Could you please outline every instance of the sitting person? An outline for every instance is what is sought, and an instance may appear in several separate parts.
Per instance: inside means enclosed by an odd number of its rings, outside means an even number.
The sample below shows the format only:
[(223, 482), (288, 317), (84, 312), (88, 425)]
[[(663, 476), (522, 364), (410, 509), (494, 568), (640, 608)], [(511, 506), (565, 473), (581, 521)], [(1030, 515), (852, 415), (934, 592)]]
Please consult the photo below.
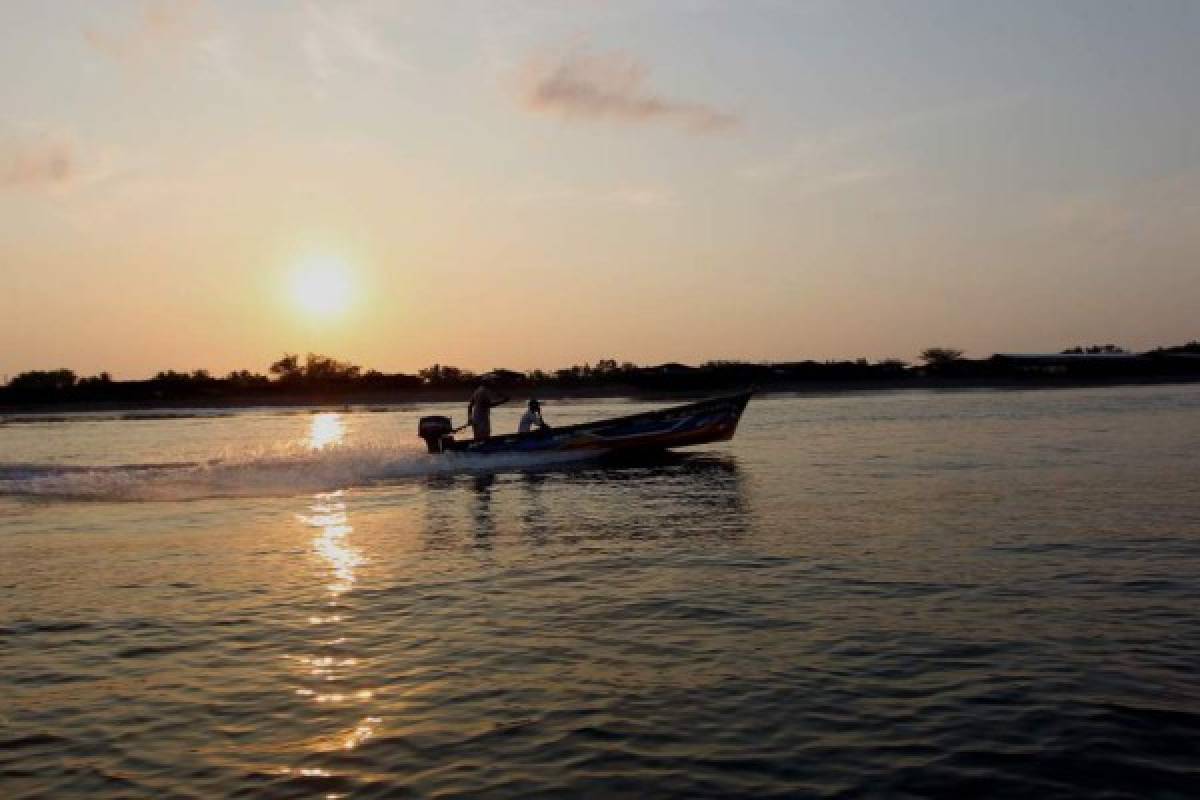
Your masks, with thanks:
[(539, 400), (531, 398), (528, 402), (528, 406), (527, 410), (523, 415), (520, 420), (518, 428), (518, 433), (526, 433), (535, 429), (547, 429), (550, 427), (542, 418)]

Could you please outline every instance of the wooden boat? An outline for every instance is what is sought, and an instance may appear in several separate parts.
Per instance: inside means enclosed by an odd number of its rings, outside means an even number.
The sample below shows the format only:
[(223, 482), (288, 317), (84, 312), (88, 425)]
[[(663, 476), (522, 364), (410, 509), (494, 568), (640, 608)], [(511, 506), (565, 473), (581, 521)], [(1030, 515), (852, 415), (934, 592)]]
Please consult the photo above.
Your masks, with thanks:
[(482, 454), (593, 451), (597, 454), (658, 451), (679, 447), (729, 440), (734, 436), (741, 415), (753, 392), (745, 391), (734, 395), (719, 397), (659, 410), (556, 428), (494, 436), (482, 441), (455, 440), (450, 418), (444, 417), (424, 417), (419, 421), (418, 435), (425, 440), (430, 453), (460, 452)]

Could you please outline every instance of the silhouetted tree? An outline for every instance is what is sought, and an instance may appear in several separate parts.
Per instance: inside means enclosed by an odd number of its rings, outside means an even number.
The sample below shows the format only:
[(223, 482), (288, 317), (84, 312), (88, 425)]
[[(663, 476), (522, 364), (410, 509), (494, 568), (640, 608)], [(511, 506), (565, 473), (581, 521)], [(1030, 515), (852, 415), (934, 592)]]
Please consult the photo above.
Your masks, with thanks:
[(1152, 352), (1170, 354), (1191, 354), (1200, 355), (1200, 340), (1194, 340), (1182, 345), (1157, 348)]
[(93, 390), (105, 387), (112, 383), (111, 375), (106, 370), (96, 375), (83, 378), (79, 380), (77, 385), (81, 387), (86, 387)]
[(488, 374), (492, 379), (501, 384), (506, 385), (519, 385), (525, 383), (527, 377), (522, 373), (503, 368), (494, 368)]
[[(235, 399), (242, 395), (306, 396), (325, 400), (363, 390), (400, 393), (415, 392), (423, 386), (458, 390), (470, 386), (477, 378), (471, 371), (435, 364), (416, 375), (387, 374), (310, 352), (305, 359), (287, 352), (270, 367), (270, 377), (240, 369), (215, 380), (206, 369), (159, 371), (152, 380), (114, 381), (107, 371), (81, 379), (68, 369), (23, 372), (0, 388), (0, 405), (75, 402), (137, 403), (210, 401), (217, 398)], [(914, 373), (905, 361), (891, 358), (872, 363), (862, 358), (838, 361), (754, 362), (715, 359), (696, 367), (675, 363), (643, 367), (614, 359), (600, 359), (593, 365), (585, 363), (552, 371), (537, 369), (522, 373), (498, 368), (492, 372), (498, 380), (513, 385), (580, 387), (619, 383), (650, 390), (711, 390), (752, 385), (767, 386), (809, 381), (901, 380)], [(1078, 346), (1062, 351), (1069, 354), (1128, 354), (1128, 358), (1062, 359), (1055, 376), (1096, 381), (1133, 375), (1155, 377), (1200, 376), (1200, 339), (1184, 344), (1159, 348), (1137, 356), (1113, 344)], [(1048, 372), (1029, 361), (998, 356), (986, 361), (965, 359), (960, 349), (931, 346), (920, 354), (926, 374), (963, 379), (1044, 379)]]
[(77, 378), (74, 372), (66, 368), (54, 370), (44, 371), (30, 371), (19, 374), (10, 380), (8, 387), (14, 391), (30, 393), (50, 393), (66, 391), (75, 386)]
[(192, 379), (192, 373), (184, 371), (164, 370), (155, 374), (153, 381), (158, 383), (181, 384), (189, 383)]
[(920, 355), (920, 358), (928, 367), (935, 368), (943, 367), (949, 364), (962, 359), (963, 355), (963, 351), (959, 349), (944, 347), (933, 347), (923, 350)]
[(295, 381), (299, 379), (303, 376), (303, 372), (302, 368), (299, 364), (299, 357), (295, 354), (285, 354), (282, 358), (270, 365), (269, 370), (270, 374), (275, 375), (282, 381)]
[(616, 359), (599, 359), (592, 371), (594, 376), (602, 378), (608, 378), (614, 376), (618, 371), (618, 365)]
[(315, 382), (328, 381), (352, 381), (359, 376), (361, 370), (359, 366), (344, 362), (323, 355), (308, 353), (303, 371), (303, 376), (306, 380)]
[(425, 384), (432, 386), (456, 386), (476, 380), (474, 373), (451, 366), (446, 366), (435, 364), (430, 367), (420, 370), (418, 375)]
[(253, 373), (247, 370), (241, 370), (237, 371), (232, 371), (225, 377), (224, 381), (232, 387), (241, 389), (259, 387), (269, 384), (269, 379), (264, 375)]

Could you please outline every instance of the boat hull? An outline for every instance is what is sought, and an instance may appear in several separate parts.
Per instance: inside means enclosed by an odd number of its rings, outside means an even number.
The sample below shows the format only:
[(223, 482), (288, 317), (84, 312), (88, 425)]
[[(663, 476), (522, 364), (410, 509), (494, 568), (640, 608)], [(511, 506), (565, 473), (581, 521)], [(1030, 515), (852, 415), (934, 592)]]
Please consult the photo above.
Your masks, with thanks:
[(716, 398), (660, 410), (558, 428), (552, 428), (525, 433), (495, 436), (481, 442), (445, 440), (443, 446), (446, 451), (483, 454), (520, 453), (584, 452), (591, 454), (624, 453), (637, 451), (650, 452), (728, 440), (734, 436), (741, 415), (752, 393), (748, 391), (734, 395)]

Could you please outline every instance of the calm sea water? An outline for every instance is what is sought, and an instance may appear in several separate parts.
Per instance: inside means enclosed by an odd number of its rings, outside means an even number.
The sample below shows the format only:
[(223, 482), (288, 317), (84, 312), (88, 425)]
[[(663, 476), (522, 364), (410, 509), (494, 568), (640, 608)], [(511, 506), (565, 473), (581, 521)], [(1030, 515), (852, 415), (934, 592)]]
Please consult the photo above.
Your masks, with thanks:
[[(313, 413), (249, 410), (184, 416), (99, 414), (0, 417), (0, 796), (9, 797), (775, 797), (828, 796), (1197, 797), (1200, 780), (1200, 385), (1031, 392), (890, 393), (753, 399), (736, 439), (674, 460), (628, 467), (424, 456), (414, 435), (416, 417), (435, 406)], [(548, 404), (547, 419), (564, 423), (642, 410), (641, 402)], [(511, 429), (516, 412), (504, 408), (494, 428)]]

